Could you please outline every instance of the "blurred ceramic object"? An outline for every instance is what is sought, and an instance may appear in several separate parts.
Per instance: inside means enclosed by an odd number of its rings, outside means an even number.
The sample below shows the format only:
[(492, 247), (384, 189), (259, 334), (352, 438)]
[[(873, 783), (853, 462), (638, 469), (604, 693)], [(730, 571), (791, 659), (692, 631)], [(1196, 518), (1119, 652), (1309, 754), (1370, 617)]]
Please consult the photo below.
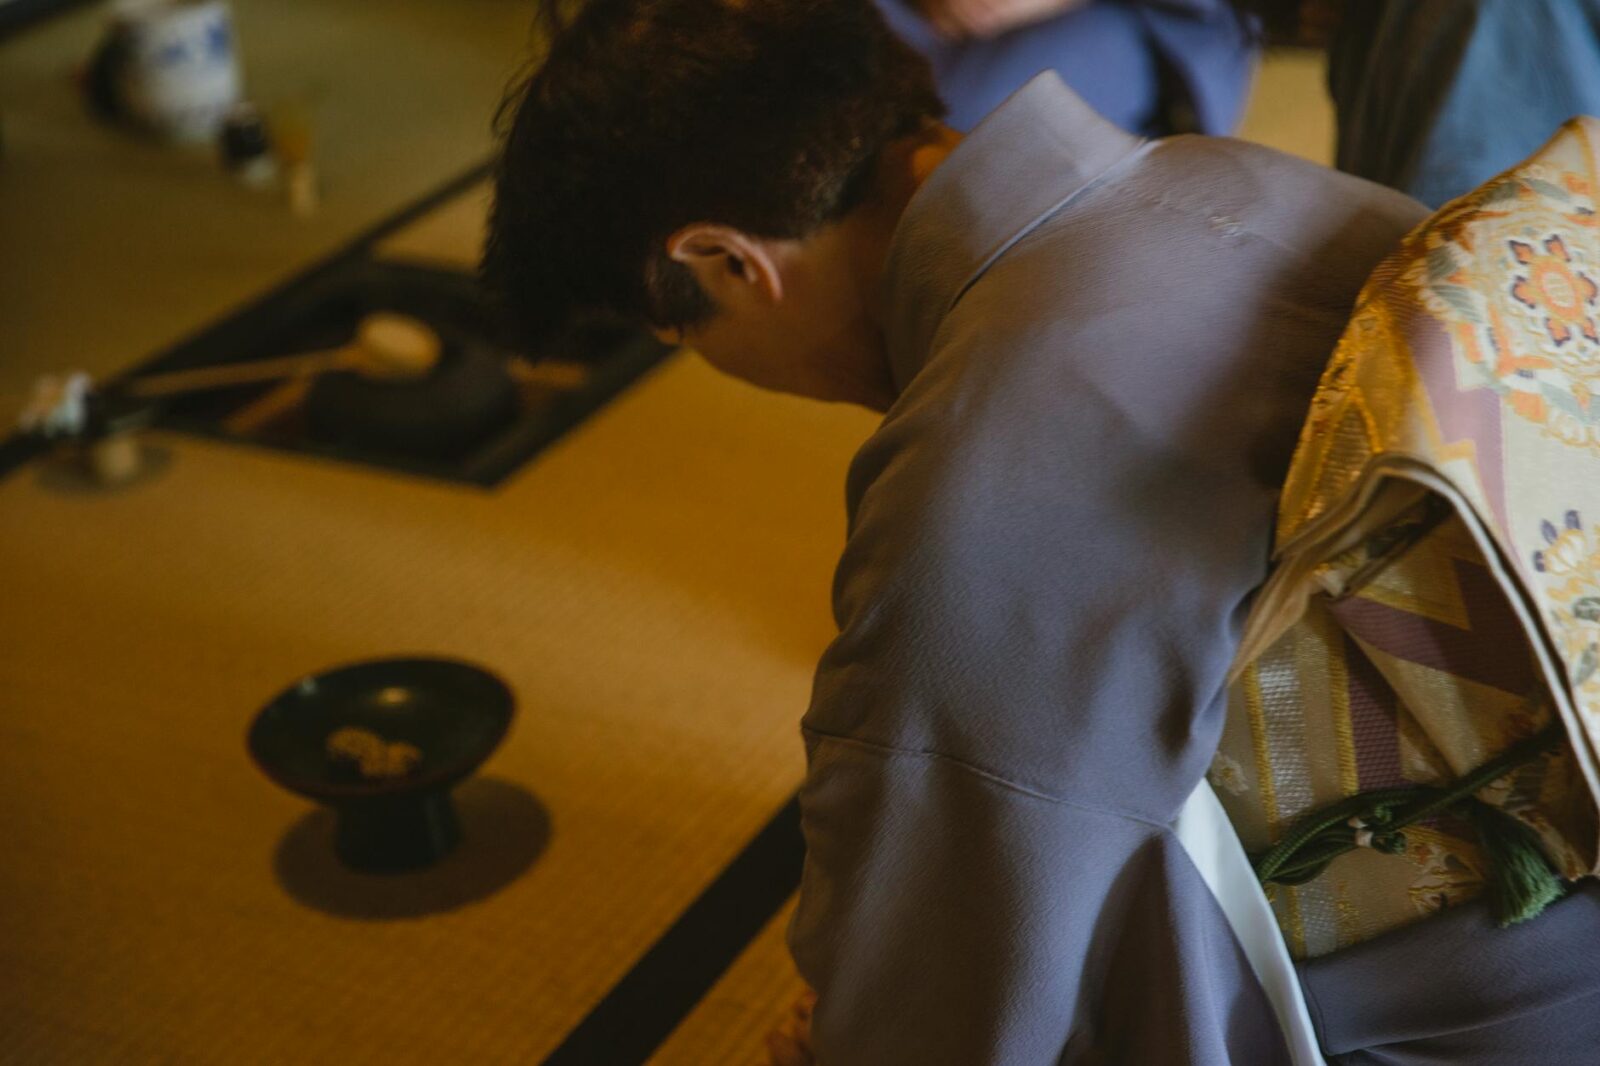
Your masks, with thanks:
[(85, 472), (93, 482), (103, 487), (112, 488), (132, 483), (145, 471), (145, 454), (141, 433), (151, 424), (155, 411), (151, 405), (129, 397), (93, 392), (87, 398), (87, 418), (79, 445)]
[(101, 486), (113, 487), (129, 483), (139, 475), (143, 466), (142, 450), (137, 433), (125, 432), (98, 441), (88, 445), (86, 457), (90, 476)]
[(93, 379), (81, 370), (62, 375), (45, 375), (36, 379), (30, 398), (18, 418), (18, 429), (47, 439), (78, 437), (86, 431), (89, 420), (89, 400), (93, 390)]
[(91, 95), (101, 109), (129, 118), (172, 140), (191, 142), (215, 139), (229, 113), (241, 99), (241, 78), (229, 5), (225, 0), (116, 0), (111, 7), (112, 27), (91, 67)]
[(256, 188), (269, 187), (278, 177), (278, 162), (272, 151), (270, 134), (264, 118), (253, 104), (245, 102), (237, 105), (226, 115), (219, 139), (219, 148), (223, 165), (243, 184)]
[(320, 205), (320, 183), (313, 157), (314, 133), (311, 112), (304, 101), (287, 101), (277, 106), (273, 118), (277, 156), (284, 173), (286, 194), (291, 211), (298, 216), (307, 217), (315, 213)]

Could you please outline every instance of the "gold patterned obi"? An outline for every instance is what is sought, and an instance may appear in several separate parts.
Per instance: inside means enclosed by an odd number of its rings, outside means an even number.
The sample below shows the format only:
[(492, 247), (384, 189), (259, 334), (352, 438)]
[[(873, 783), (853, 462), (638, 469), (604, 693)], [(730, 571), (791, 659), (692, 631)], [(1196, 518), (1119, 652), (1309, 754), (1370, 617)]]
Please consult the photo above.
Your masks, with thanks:
[[(1373, 273), (1317, 391), (1281, 499), (1273, 573), (1253, 608), (1234, 670), (1227, 722), (1209, 779), (1248, 851), (1265, 851), (1303, 814), (1360, 792), (1415, 784), (1446, 785), (1560, 718), (1567, 742), (1480, 791), (1477, 797), (1531, 827), (1552, 867), (1567, 880), (1596, 873), (1600, 843), (1600, 463), (1600, 155), (1600, 121), (1576, 118), (1532, 158), (1429, 217)], [(1473, 830), (1449, 815), (1407, 828), (1398, 855), (1357, 848), (1302, 885), (1268, 888), (1292, 955), (1310, 958), (1364, 940), (1481, 894), (1486, 872)]]

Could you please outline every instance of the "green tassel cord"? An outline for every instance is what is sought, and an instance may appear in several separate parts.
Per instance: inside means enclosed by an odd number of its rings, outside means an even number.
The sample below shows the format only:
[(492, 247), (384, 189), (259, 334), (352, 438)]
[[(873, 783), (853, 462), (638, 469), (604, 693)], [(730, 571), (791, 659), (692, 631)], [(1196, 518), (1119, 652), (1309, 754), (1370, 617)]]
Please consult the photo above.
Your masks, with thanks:
[(1261, 884), (1299, 885), (1318, 877), (1336, 857), (1362, 846), (1390, 854), (1403, 854), (1406, 845), (1404, 828), (1452, 810), (1463, 814), (1475, 829), (1487, 866), (1486, 899), (1494, 920), (1503, 927), (1533, 918), (1565, 893), (1565, 886), (1547, 861), (1536, 833), (1512, 814), (1476, 798), (1477, 791), (1558, 747), (1565, 735), (1559, 719), (1446, 787), (1425, 786), (1372, 790), (1341, 800), (1302, 817), (1274, 847), (1252, 859)]
[(1474, 798), (1466, 804), (1469, 818), (1476, 830), (1490, 873), (1486, 886), (1487, 902), (1496, 921), (1502, 927), (1535, 917), (1565, 893), (1565, 886), (1552, 870), (1545, 856), (1536, 833), (1527, 825), (1506, 811)]

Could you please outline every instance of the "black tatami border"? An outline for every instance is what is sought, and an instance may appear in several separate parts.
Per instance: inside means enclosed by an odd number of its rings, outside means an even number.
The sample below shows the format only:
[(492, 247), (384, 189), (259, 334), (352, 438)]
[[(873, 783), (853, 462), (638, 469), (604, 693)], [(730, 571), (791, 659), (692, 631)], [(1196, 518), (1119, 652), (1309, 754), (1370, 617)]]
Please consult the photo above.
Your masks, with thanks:
[(804, 855), (798, 796), (780, 810), (544, 1061), (544, 1066), (639, 1066), (646, 1062), (799, 887)]

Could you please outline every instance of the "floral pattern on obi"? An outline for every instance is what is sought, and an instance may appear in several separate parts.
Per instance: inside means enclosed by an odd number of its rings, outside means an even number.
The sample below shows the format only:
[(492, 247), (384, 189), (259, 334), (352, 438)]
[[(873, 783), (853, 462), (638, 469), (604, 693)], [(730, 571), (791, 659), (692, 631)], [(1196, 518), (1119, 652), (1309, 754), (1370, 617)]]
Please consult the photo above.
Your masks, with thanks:
[(1559, 528), (1548, 520), (1541, 523), (1541, 534), (1547, 546), (1532, 555), (1534, 569), (1544, 576), (1551, 605), (1549, 611), (1553, 631), (1561, 643), (1562, 656), (1570, 672), (1572, 684), (1591, 706), (1600, 701), (1600, 526), (1585, 530), (1578, 511), (1567, 511)]
[[(1559, 351), (1580, 337), (1593, 345), (1600, 345), (1600, 330), (1595, 326), (1594, 309), (1600, 289), (1588, 274), (1580, 270), (1562, 237), (1555, 233), (1538, 246), (1513, 239), (1507, 242), (1513, 257), (1527, 268), (1524, 273), (1514, 276), (1510, 291), (1513, 299), (1533, 314)], [(1590, 352), (1579, 342), (1574, 349)]]
[(1409, 900), (1419, 914), (1429, 914), (1470, 901), (1480, 893), (1485, 877), (1477, 847), (1463, 835), (1447, 836), (1432, 828), (1418, 826), (1407, 830), (1407, 855), (1419, 870), (1418, 874), (1408, 887)]
[(1233, 796), (1245, 795), (1250, 791), (1251, 785), (1240, 762), (1219, 749), (1215, 756), (1207, 777), (1214, 789), (1222, 790)]
[(1456, 338), (1464, 362), (1459, 368), (1464, 388), (1492, 389), (1516, 415), (1539, 425), (1551, 436), (1567, 444), (1600, 451), (1600, 264), (1590, 260), (1598, 217), (1590, 183), (1583, 175), (1528, 165), (1443, 208), (1424, 235), (1425, 251), (1405, 277), (1419, 291), (1421, 305)]

